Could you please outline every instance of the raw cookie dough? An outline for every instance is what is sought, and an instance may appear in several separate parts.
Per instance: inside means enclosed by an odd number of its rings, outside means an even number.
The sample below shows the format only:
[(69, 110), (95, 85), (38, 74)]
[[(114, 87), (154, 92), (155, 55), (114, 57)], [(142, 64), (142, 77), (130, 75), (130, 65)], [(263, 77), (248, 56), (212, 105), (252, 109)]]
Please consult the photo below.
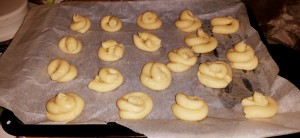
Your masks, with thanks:
[(186, 32), (191, 32), (195, 31), (201, 27), (202, 25), (202, 24), (201, 20), (194, 16), (192, 12), (189, 10), (185, 10), (183, 11), (182, 11), (179, 17), (180, 18), (175, 21), (175, 26), (180, 30)]
[(149, 62), (143, 66), (140, 78), (142, 83), (144, 86), (153, 90), (161, 90), (165, 89), (170, 85), (172, 80), (172, 76), (171, 72), (166, 65), (161, 63), (155, 62)]
[(186, 36), (184, 40), (186, 44), (186, 45), (190, 46), (195, 53), (207, 53), (212, 51), (217, 47), (218, 43), (217, 39), (216, 39), (213, 37), (207, 36), (209, 35), (202, 30), (203, 29), (198, 29), (197, 34), (191, 34)]
[(55, 59), (50, 62), (48, 66), (48, 73), (50, 76), (51, 80), (53, 80), (59, 82), (67, 82), (73, 80), (77, 75), (77, 69), (71, 64), (67, 61), (63, 59)]
[(49, 100), (46, 104), (46, 108), (47, 112), (46, 111), (46, 116), (49, 120), (57, 122), (69, 122), (73, 120), (79, 116), (83, 109), (85, 104), (83, 99), (78, 95), (75, 93), (69, 92), (67, 93), (59, 93), (54, 97)]
[(171, 71), (176, 72), (182, 72), (187, 70), (197, 62), (197, 58), (196, 56), (190, 48), (184, 47), (182, 47), (171, 51), (168, 53), (168, 57), (170, 61), (171, 62), (167, 63), (167, 66)]
[(95, 91), (100, 92), (106, 92), (111, 91), (117, 88), (122, 84), (124, 79), (122, 74), (117, 70), (113, 68), (103, 68), (101, 69), (100, 69), (99, 73), (96, 77), (95, 75), (95, 79), (91, 81), (88, 85), (88, 88)]
[(140, 32), (142, 33), (138, 33), (138, 35), (133, 35), (133, 39), (134, 43), (136, 46), (138, 48), (144, 51), (151, 52), (157, 51), (161, 46), (161, 39), (154, 35), (146, 32)]
[(199, 81), (206, 86), (213, 88), (225, 88), (232, 80), (232, 71), (229, 65), (226, 63), (222, 61), (216, 61), (212, 62), (208, 62), (202, 63), (199, 65), (199, 69), (197, 74), (198, 78)]
[(278, 111), (278, 106), (275, 100), (270, 97), (265, 96), (262, 94), (258, 92), (254, 92), (253, 96), (252, 97), (248, 97), (242, 100), (241, 105), (243, 106), (246, 119), (247, 118), (269, 118), (275, 115)]
[(222, 34), (231, 34), (236, 32), (239, 28), (239, 20), (236, 19), (230, 16), (226, 17), (217, 17), (212, 19), (211, 22), (212, 28), (213, 26), (212, 31), (213, 33)]
[(119, 31), (122, 27), (122, 22), (118, 17), (114, 16), (105, 16), (101, 19), (100, 24), (101, 28), (105, 31), (110, 32), (115, 32)]
[(108, 40), (104, 42), (102, 42), (102, 46), (99, 48), (98, 53), (98, 57), (104, 61), (116, 61), (123, 57), (123, 54), (125, 49), (123, 45), (124, 44), (119, 44), (114, 40)]
[(119, 109), (119, 117), (122, 119), (142, 119), (146, 117), (151, 111), (153, 107), (153, 102), (151, 97), (147, 94), (143, 92), (132, 92), (120, 97), (117, 101), (117, 106)]
[(200, 121), (206, 118), (208, 114), (208, 106), (206, 102), (202, 99), (196, 96), (189, 96), (182, 93), (178, 93), (177, 95), (176, 93), (176, 103), (172, 105), (172, 111), (175, 116), (179, 119), (189, 121)]
[(73, 19), (72, 17), (73, 20), (70, 25), (70, 29), (77, 32), (84, 33), (91, 27), (91, 23), (89, 19), (87, 17), (78, 15), (79, 14), (77, 14), (73, 15)]
[(253, 49), (250, 45), (248, 45), (243, 41), (240, 42), (234, 45), (234, 47), (229, 49), (226, 54), (227, 59), (229, 60), (232, 68), (237, 69), (248, 70), (252, 70), (256, 68), (258, 64), (258, 59)]
[(152, 11), (149, 11), (145, 12), (141, 14), (137, 17), (137, 21), (136, 21), (139, 27), (144, 28), (142, 29), (153, 30), (158, 29), (162, 26), (162, 22), (160, 18), (158, 17), (157, 13), (156, 13)]
[(82, 48), (82, 43), (77, 39), (73, 37), (69, 36), (64, 36), (66, 37), (61, 38), (59, 42), (59, 47), (64, 53), (69, 54), (76, 54), (80, 52)]

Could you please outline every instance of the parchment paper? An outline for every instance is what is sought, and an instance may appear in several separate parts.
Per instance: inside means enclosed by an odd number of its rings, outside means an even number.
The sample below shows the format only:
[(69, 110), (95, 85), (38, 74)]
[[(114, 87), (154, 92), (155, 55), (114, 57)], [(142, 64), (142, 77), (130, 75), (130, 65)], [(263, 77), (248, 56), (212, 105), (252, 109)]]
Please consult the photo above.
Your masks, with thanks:
[[(86, 105), (83, 111), (77, 119), (69, 123), (95, 123), (100, 124), (112, 121), (122, 124), (149, 137), (179, 137), (186, 136), (197, 137), (201, 136), (220, 137), (262, 137), (296, 132), (300, 131), (300, 105), (299, 101), (300, 97), (299, 90), (285, 79), (277, 75), (279, 69), (269, 54), (265, 46), (261, 41), (256, 31), (250, 26), (246, 10), (243, 4), (236, 0), (223, 1), (219, 0), (170, 0), (166, 1), (92, 2), (81, 2), (65, 3), (33, 7), (29, 12), (23, 24), (9, 47), (0, 59), (0, 105), (11, 110), (25, 123), (49, 123), (45, 116), (45, 108), (46, 102), (60, 92), (76, 92), (85, 100)], [(185, 8), (192, 11), (194, 15), (203, 21), (202, 29), (211, 34), (210, 18), (221, 16), (232, 16), (240, 20), (240, 28), (237, 33), (230, 35), (222, 35), (212, 34), (220, 41), (216, 51), (199, 56), (197, 64), (185, 72), (172, 74), (173, 78), (171, 86), (164, 91), (154, 91), (144, 87), (139, 79), (142, 66), (148, 62), (157, 62), (168, 63), (167, 53), (173, 49), (185, 46), (184, 41), (185, 36), (193, 33), (185, 33), (180, 31), (175, 27), (174, 22)], [(220, 60), (227, 62), (225, 55), (228, 48), (243, 40), (253, 47), (259, 59), (259, 66), (253, 71), (244, 72), (240, 70), (233, 70), (233, 80), (226, 89), (214, 89), (205, 87), (197, 80), (197, 69), (201, 62)], [(154, 104), (153, 110), (144, 120), (128, 121), (119, 119), (116, 100), (123, 95), (135, 91), (143, 91), (152, 97)], [(201, 122), (187, 122), (178, 120), (172, 115), (171, 106), (175, 101), (175, 95), (180, 92), (201, 97), (207, 101), (209, 108), (209, 116)], [(268, 119), (257, 119), (253, 120), (245, 119), (240, 103), (241, 99), (252, 95), (254, 90), (261, 92), (275, 99), (279, 105), (279, 112), (275, 117)], [(125, 81), (118, 89), (105, 93), (98, 93), (88, 89), (87, 85), (94, 77), (102, 67), (112, 67), (117, 69), (124, 75)], [(47, 70), (48, 63), (55, 58), (64, 58), (78, 68), (78, 75), (75, 80), (65, 83), (59, 83), (50, 80)], [(105, 62), (100, 60), (97, 55), (101, 42), (112, 38), (125, 46), (125, 54), (121, 60), (114, 62)], [(152, 53), (141, 51), (135, 47), (132, 39), (132, 35), (142, 31), (153, 33), (162, 39), (162, 46), (159, 51)], [(143, 30), (136, 25), (135, 20), (138, 15), (149, 10), (156, 11), (163, 22), (162, 28), (154, 31)], [(76, 37), (82, 42), (83, 48), (81, 52), (75, 55), (65, 55), (58, 47), (58, 40), (66, 35)], [(86, 15), (91, 20), (92, 25), (88, 32), (84, 34), (77, 33), (69, 29), (69, 25), (74, 14)], [(102, 30), (99, 25), (100, 19), (106, 15), (118, 16), (123, 22), (123, 27), (119, 32), (109, 33)]]

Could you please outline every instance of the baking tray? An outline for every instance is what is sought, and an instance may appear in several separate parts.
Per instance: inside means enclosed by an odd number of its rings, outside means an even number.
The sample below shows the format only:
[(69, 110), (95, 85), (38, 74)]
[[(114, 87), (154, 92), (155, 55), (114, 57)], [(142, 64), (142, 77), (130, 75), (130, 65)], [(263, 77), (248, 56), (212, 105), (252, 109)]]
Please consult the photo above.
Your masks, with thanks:
[[(73, 136), (101, 136), (109, 136), (118, 137), (122, 136), (127, 137), (133, 136), (134, 137), (144, 137), (145, 135), (138, 133), (135, 132), (114, 122), (112, 122), (105, 124), (82, 124), (78, 125), (74, 124), (70, 125), (49, 125), (25, 124), (20, 121), (20, 119), (16, 118), (12, 112), (2, 107), (1, 122), (3, 124), (3, 128), (9, 133), (18, 136)], [(75, 134), (72, 130), (69, 135), (68, 132), (64, 132), (62, 128), (68, 129), (80, 130), (83, 128), (90, 128), (93, 132), (89, 134), (83, 134), (86, 132), (82, 131), (75, 131), (79, 134)], [(56, 128), (54, 127), (61, 128), (54, 132), (56, 133), (50, 132), (53, 134), (47, 134), (49, 133), (43, 131), (43, 129), (49, 130), (51, 127)], [(35, 129), (40, 129), (39, 133), (33, 133), (37, 130), (28, 132), (24, 130), (33, 130)], [(117, 134), (113, 132), (117, 130), (122, 130), (120, 134)], [(100, 129), (105, 131), (103, 132), (97, 131), (97, 129)], [(7, 117), (5, 120), (5, 116)]]

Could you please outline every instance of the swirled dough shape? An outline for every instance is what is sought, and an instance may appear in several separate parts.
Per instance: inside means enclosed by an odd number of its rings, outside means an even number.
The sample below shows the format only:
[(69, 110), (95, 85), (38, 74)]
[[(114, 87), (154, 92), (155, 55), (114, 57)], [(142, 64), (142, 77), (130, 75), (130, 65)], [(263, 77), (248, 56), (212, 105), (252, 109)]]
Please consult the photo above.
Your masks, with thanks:
[(122, 74), (117, 70), (113, 68), (103, 68), (101, 69), (100, 69), (99, 73), (96, 77), (95, 75), (95, 79), (91, 81), (88, 85), (88, 88), (95, 91), (100, 92), (106, 92), (111, 91), (117, 88), (122, 84), (124, 79)]
[(231, 34), (236, 32), (237, 30), (238, 32), (239, 26), (239, 20), (232, 18), (234, 17), (229, 16), (227, 17), (217, 17), (212, 19), (211, 22), (212, 28), (213, 26), (212, 31), (213, 33), (222, 34)]
[(67, 93), (59, 93), (54, 97), (49, 100), (46, 104), (46, 108), (47, 112), (46, 111), (46, 116), (49, 120), (57, 122), (69, 122), (73, 120), (79, 116), (83, 109), (85, 104), (83, 99), (78, 95), (74, 93), (69, 92)]
[(154, 35), (146, 32), (140, 32), (142, 33), (138, 33), (138, 35), (133, 35), (133, 39), (134, 43), (136, 46), (138, 48), (144, 51), (151, 52), (157, 51), (161, 46), (161, 39)]
[(258, 92), (254, 92), (253, 96), (252, 97), (248, 97), (242, 100), (241, 104), (243, 107), (246, 119), (247, 118), (269, 118), (275, 115), (278, 111), (278, 106), (275, 100), (270, 97), (265, 96), (262, 94)]
[(171, 71), (176, 72), (182, 72), (187, 70), (197, 62), (197, 58), (191, 49), (186, 47), (182, 47), (171, 51), (168, 53), (168, 57), (170, 61), (171, 62), (167, 63), (167, 66)]
[(59, 42), (59, 47), (64, 53), (69, 54), (76, 54), (80, 52), (82, 48), (82, 43), (77, 39), (73, 37), (69, 36), (64, 36), (66, 37), (61, 38)]
[(119, 117), (122, 119), (134, 119), (134, 120), (138, 119), (142, 119), (146, 117), (151, 111), (153, 107), (153, 102), (151, 97), (147, 94), (143, 92), (131, 92), (121, 97), (117, 100), (117, 106), (119, 109)]
[(118, 17), (114, 16), (105, 16), (101, 19), (100, 24), (101, 28), (105, 31), (110, 32), (115, 32), (119, 31), (122, 27), (122, 22)]
[(119, 44), (114, 40), (108, 40), (104, 42), (103, 42), (101, 47), (99, 48), (98, 53), (98, 57), (104, 61), (116, 61), (123, 57), (123, 54), (125, 49), (123, 45), (124, 44)]
[(161, 90), (165, 89), (171, 84), (172, 78), (171, 72), (166, 65), (161, 63), (155, 62), (149, 62), (143, 66), (140, 78), (142, 83), (144, 86), (153, 90)]
[(162, 22), (160, 18), (158, 17), (157, 13), (156, 13), (152, 11), (149, 11), (145, 12), (141, 14), (137, 17), (137, 21), (136, 21), (139, 27), (144, 28), (142, 29), (153, 30), (158, 29), (162, 26)]
[(198, 29), (197, 34), (191, 34), (186, 36), (184, 40), (186, 44), (186, 45), (190, 46), (195, 53), (207, 53), (212, 51), (217, 47), (218, 43), (217, 39), (216, 39), (213, 37), (208, 36), (202, 29)]
[(70, 25), (70, 29), (77, 32), (84, 33), (91, 27), (91, 23), (89, 19), (87, 17), (78, 15), (79, 14), (77, 14), (73, 15), (73, 19), (72, 17), (73, 20)]
[(180, 18), (175, 21), (175, 26), (180, 30), (184, 32), (191, 32), (195, 31), (201, 27), (202, 25), (202, 21), (199, 19), (195, 17), (194, 17), (193, 13), (189, 10), (185, 10), (183, 11), (182, 11), (179, 17)]
[(226, 63), (222, 61), (216, 61), (212, 62), (206, 62), (199, 65), (199, 69), (197, 74), (198, 76), (198, 80), (203, 84), (206, 86), (213, 88), (225, 88), (232, 80), (232, 71), (229, 65)]
[(240, 42), (234, 45), (234, 47), (229, 49), (226, 54), (227, 59), (229, 60), (232, 68), (237, 69), (248, 70), (252, 70), (256, 68), (258, 64), (258, 59), (253, 49), (250, 45), (248, 45), (243, 41)]
[(48, 66), (48, 73), (50, 76), (51, 80), (53, 80), (59, 82), (67, 82), (73, 80), (77, 75), (77, 69), (71, 64), (67, 61), (63, 59), (55, 59), (50, 62)]
[(172, 105), (172, 111), (175, 116), (179, 119), (189, 121), (200, 121), (207, 117), (208, 113), (208, 106), (206, 102), (202, 99), (196, 96), (189, 96), (182, 93), (178, 93), (177, 95), (176, 93), (176, 103)]

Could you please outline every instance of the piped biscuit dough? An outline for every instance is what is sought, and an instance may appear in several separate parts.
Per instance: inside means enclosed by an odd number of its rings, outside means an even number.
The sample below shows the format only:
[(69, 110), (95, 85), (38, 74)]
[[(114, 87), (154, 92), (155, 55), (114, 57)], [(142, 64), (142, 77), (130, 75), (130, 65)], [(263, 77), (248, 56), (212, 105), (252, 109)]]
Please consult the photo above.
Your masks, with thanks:
[(198, 53), (207, 53), (212, 51), (217, 47), (218, 43), (217, 39), (216, 39), (213, 37), (207, 36), (209, 35), (202, 30), (203, 29), (198, 29), (197, 34), (191, 34), (186, 36), (184, 40), (186, 44), (192, 48), (193, 52)]
[(137, 21), (136, 21), (139, 27), (144, 28), (142, 29), (153, 30), (158, 29), (162, 26), (162, 22), (160, 18), (158, 16), (156, 12), (150, 11), (146, 11), (148, 12), (145, 12), (141, 14), (137, 17)]
[(102, 46), (99, 48), (98, 52), (98, 56), (101, 60), (106, 61), (116, 61), (122, 58), (124, 53), (125, 48), (124, 48), (123, 44), (119, 44), (114, 40), (108, 40), (104, 42), (102, 42)]
[(114, 16), (105, 16), (101, 19), (100, 24), (101, 28), (105, 31), (110, 32), (115, 32), (119, 31), (122, 27), (122, 22), (118, 17)]
[(258, 92), (254, 92), (253, 96), (249, 97), (246, 98), (242, 100), (241, 104), (243, 107), (246, 119), (247, 118), (269, 118), (275, 115), (278, 111), (278, 106), (275, 100), (270, 97), (265, 96), (262, 94)]
[(234, 45), (234, 47), (229, 49), (226, 54), (227, 59), (229, 60), (232, 68), (237, 69), (247, 70), (251, 70), (255, 69), (258, 65), (258, 60), (257, 56), (256, 56), (253, 48), (249, 45), (248, 45), (243, 41), (240, 42)]
[(171, 62), (167, 63), (167, 66), (171, 71), (176, 72), (182, 72), (187, 70), (197, 62), (197, 58), (196, 56), (190, 48), (185, 47), (181, 47), (181, 48), (176, 49), (169, 52), (168, 54), (168, 58), (170, 61)]
[(175, 21), (175, 26), (180, 30), (184, 32), (191, 32), (195, 31), (201, 27), (202, 25), (202, 21), (193, 15), (193, 13), (189, 10), (185, 10), (183, 11), (182, 11), (179, 17), (180, 18)]
[(199, 69), (197, 74), (198, 78), (199, 81), (206, 86), (213, 88), (225, 88), (232, 80), (232, 71), (229, 65), (226, 63), (222, 61), (215, 61), (211, 62), (208, 62), (202, 63), (199, 65)]
[(154, 52), (158, 50), (161, 46), (161, 39), (154, 35), (146, 32), (140, 32), (142, 33), (138, 33), (138, 35), (133, 35), (133, 40), (136, 47), (144, 51), (150, 52)]
[(66, 37), (61, 38), (59, 42), (59, 47), (64, 53), (69, 54), (76, 54), (80, 52), (82, 48), (82, 44), (79, 40), (74, 37), (68, 36), (64, 36)]
[(88, 88), (95, 91), (100, 92), (106, 92), (111, 91), (117, 88), (123, 83), (124, 79), (123, 75), (117, 70), (113, 68), (102, 68), (101, 70), (100, 68), (99, 74), (96, 76), (95, 76), (94, 80), (90, 81), (88, 85)]
[(75, 119), (80, 115), (83, 110), (85, 104), (83, 99), (78, 95), (76, 93), (68, 92), (66, 93), (59, 93), (54, 97), (49, 100), (46, 104), (46, 108), (47, 112), (46, 111), (46, 116), (49, 120), (57, 122), (69, 122)]
[(73, 15), (72, 19), (73, 19), (70, 25), (70, 29), (77, 32), (83, 33), (87, 32), (87, 30), (91, 27), (91, 23), (89, 19), (88, 18), (88, 17), (77, 15), (79, 14), (74, 14), (76, 15)]
[(131, 92), (121, 97), (117, 100), (117, 106), (119, 110), (119, 117), (122, 119), (133, 119), (131, 120), (144, 119), (152, 110), (153, 106), (153, 102), (151, 97), (147, 94), (143, 92)]
[(140, 78), (142, 83), (144, 86), (153, 90), (161, 90), (166, 89), (170, 85), (172, 80), (172, 76), (171, 72), (168, 67), (164, 64), (157, 62), (149, 62), (143, 66)]
[(186, 95), (183, 93), (180, 93), (176, 94), (176, 103), (172, 105), (172, 111), (175, 116), (179, 119), (187, 121), (200, 121), (206, 118), (208, 114), (208, 106), (206, 102), (202, 99), (196, 96), (190, 96)]
[(48, 66), (48, 73), (50, 76), (51, 80), (53, 80), (59, 82), (67, 82), (73, 80), (77, 75), (77, 70), (74, 65), (71, 64), (67, 61), (63, 59), (55, 59), (50, 62)]
[(226, 17), (216, 17), (211, 20), (211, 24), (213, 28), (212, 27), (212, 32), (218, 34), (231, 34), (237, 32), (239, 28), (239, 20), (236, 19), (230, 16)]

